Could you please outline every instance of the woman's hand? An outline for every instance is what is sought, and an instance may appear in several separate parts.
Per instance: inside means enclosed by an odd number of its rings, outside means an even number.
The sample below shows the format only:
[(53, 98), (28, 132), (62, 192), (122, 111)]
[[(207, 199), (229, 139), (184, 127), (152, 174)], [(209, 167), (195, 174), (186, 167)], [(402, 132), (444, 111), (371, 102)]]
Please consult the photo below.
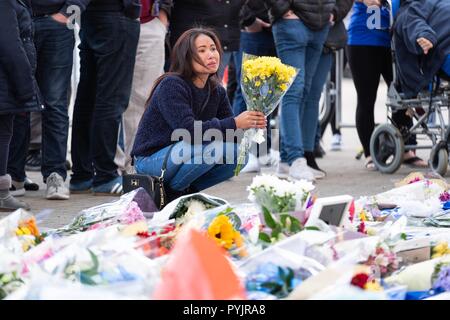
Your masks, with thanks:
[(265, 116), (262, 112), (254, 111), (246, 111), (239, 114), (236, 118), (235, 116), (236, 127), (239, 129), (245, 129), (254, 128), (265, 129), (267, 125), (267, 120)]
[(423, 37), (417, 39), (417, 42), (420, 46), (424, 52), (425, 55), (427, 55), (429, 51), (429, 50), (433, 48), (433, 43), (427, 39)]

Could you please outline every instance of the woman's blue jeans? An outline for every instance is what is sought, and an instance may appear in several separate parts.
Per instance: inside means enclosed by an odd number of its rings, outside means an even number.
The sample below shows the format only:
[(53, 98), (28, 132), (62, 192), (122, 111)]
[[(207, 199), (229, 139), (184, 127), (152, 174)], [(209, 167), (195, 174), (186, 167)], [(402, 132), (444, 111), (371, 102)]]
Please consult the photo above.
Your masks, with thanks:
[[(219, 141), (215, 141), (210, 143), (201, 145), (191, 145), (184, 142), (179, 142), (171, 149), (164, 177), (166, 185), (176, 191), (182, 191), (191, 186), (199, 191), (213, 186), (233, 177), (237, 163), (238, 149), (239, 145), (232, 143)], [(163, 163), (166, 156), (171, 146), (169, 146), (147, 157), (136, 157), (135, 162), (136, 173), (149, 175), (160, 176)]]
[(313, 77), (314, 77), (329, 29), (329, 25), (318, 31), (309, 30), (300, 19), (281, 19), (274, 23), (273, 30), (274, 38), (278, 55), (282, 62), (295, 67), (299, 69), (299, 73), (293, 83), (291, 87), (287, 92), (282, 101), (280, 116), (281, 121), (280, 126), (281, 146), (280, 150), (281, 162), (287, 162), (290, 166), (296, 159), (304, 157), (304, 145), (303, 141), (307, 140), (314, 139), (315, 130), (306, 131), (310, 122), (317, 124), (318, 113), (316, 105), (313, 109), (312, 104), (307, 105), (305, 102), (309, 94)]

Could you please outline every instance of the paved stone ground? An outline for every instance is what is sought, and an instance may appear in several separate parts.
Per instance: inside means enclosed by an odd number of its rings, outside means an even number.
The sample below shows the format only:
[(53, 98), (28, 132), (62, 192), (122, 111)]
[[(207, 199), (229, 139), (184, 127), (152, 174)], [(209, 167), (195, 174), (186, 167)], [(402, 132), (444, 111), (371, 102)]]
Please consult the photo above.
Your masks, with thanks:
[[(401, 179), (410, 172), (417, 170), (403, 166), (393, 175), (384, 175), (377, 172), (370, 172), (364, 169), (363, 160), (356, 160), (355, 156), (360, 146), (355, 128), (342, 129), (344, 147), (342, 151), (336, 152), (328, 151), (324, 159), (318, 159), (319, 166), (327, 172), (327, 177), (316, 184), (316, 192), (319, 197), (347, 194), (357, 197), (364, 195), (369, 195), (378, 193), (392, 188), (395, 182)], [(57, 227), (67, 224), (80, 210), (106, 202), (113, 201), (116, 197), (98, 197), (90, 195), (72, 195), (69, 201), (50, 201), (43, 199), (45, 186), (39, 173), (29, 171), (29, 175), (32, 180), (41, 184), (41, 189), (37, 192), (28, 192), (23, 199), (30, 204), (34, 213), (38, 213), (48, 208), (53, 211), (41, 225), (45, 227)], [(246, 188), (250, 183), (255, 174), (248, 173), (204, 191), (207, 193), (224, 198), (232, 203), (245, 202), (248, 195)], [(348, 79), (344, 79), (343, 100), (343, 119), (345, 123), (354, 123), (354, 118), (356, 102), (356, 96), (352, 82)], [(376, 121), (380, 123), (386, 122), (386, 109), (384, 105), (386, 93), (386, 87), (383, 82), (380, 87), (376, 109)], [(328, 130), (325, 135), (323, 144), (326, 150), (329, 150), (331, 135)], [(419, 155), (428, 160), (429, 150), (419, 151)], [(276, 168), (263, 168), (263, 172), (267, 173), (274, 172)]]

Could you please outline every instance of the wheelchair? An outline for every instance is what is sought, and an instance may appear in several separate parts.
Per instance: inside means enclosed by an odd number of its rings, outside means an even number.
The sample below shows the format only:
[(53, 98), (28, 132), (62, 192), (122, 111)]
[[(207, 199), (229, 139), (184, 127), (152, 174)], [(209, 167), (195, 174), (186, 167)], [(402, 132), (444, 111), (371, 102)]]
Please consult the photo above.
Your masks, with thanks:
[[(396, 69), (395, 46), (392, 40), (392, 47), (393, 81), (388, 90), (386, 105), (388, 110), (388, 119), (390, 123), (381, 124), (377, 126), (371, 136), (370, 145), (370, 152), (375, 166), (382, 173), (390, 174), (396, 172), (402, 164), (405, 151), (420, 149), (431, 149), (428, 163), (432, 171), (442, 176), (446, 174), (449, 163), (450, 137), (450, 129), (448, 125), (450, 121), (450, 77), (442, 72), (434, 77), (433, 81), (414, 98), (406, 98), (397, 88), (398, 79)], [(392, 114), (405, 109), (407, 115), (413, 118), (413, 126), (409, 128), (399, 128), (392, 119)], [(413, 136), (422, 139), (429, 139), (432, 144), (426, 145), (404, 144)], [(393, 21), (393, 17), (391, 13), (391, 26)]]

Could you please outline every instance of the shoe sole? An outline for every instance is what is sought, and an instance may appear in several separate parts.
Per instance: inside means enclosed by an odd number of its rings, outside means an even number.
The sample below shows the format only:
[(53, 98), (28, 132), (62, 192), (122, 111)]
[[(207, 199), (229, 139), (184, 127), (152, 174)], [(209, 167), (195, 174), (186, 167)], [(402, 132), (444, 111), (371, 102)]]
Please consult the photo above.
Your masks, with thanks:
[(312, 183), (315, 183), (317, 178), (315, 178), (312, 180), (307, 179), (303, 178), (299, 179), (291, 177), (293, 176), (288, 176), (287, 180), (295, 182), (295, 181), (299, 181), (304, 180), (308, 181)]
[(25, 189), (18, 189), (20, 190), (10, 191), (10, 194), (15, 197), (21, 197), (25, 195), (26, 191)]
[(47, 201), (48, 200), (69, 200), (70, 196), (69, 195), (65, 195), (55, 194), (56, 195), (46, 196)]

